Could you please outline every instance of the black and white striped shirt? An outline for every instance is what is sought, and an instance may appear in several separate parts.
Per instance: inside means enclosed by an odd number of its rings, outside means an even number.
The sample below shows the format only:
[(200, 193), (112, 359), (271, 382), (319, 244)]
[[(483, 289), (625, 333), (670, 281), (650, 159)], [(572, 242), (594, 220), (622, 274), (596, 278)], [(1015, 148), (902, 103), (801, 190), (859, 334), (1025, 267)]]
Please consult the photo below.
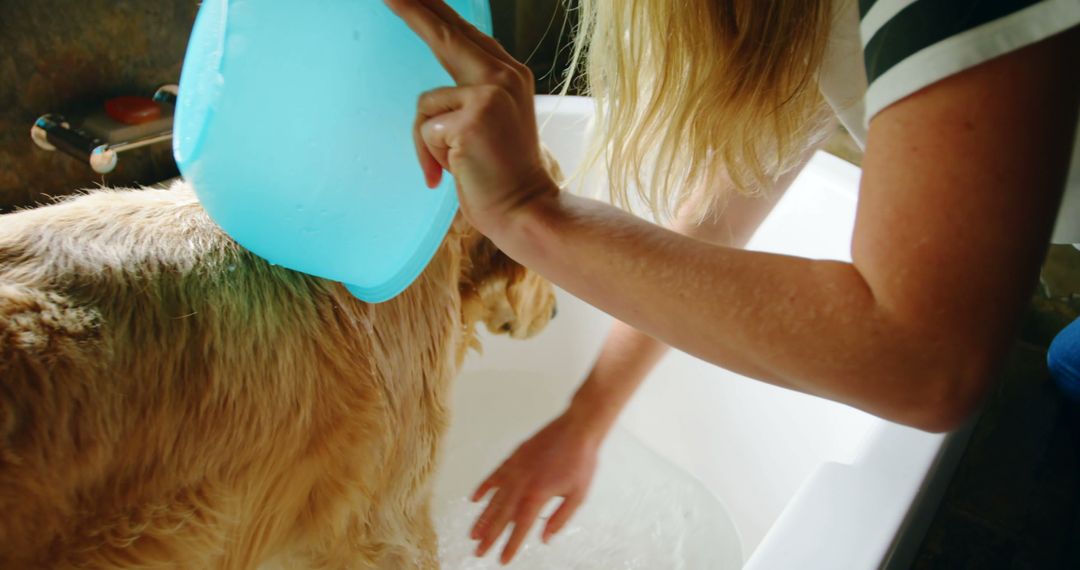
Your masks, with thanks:
[[(840, 119), (861, 145), (865, 143), (869, 121), (879, 112), (894, 103), (936, 82), (984, 62), (1042, 40), (1080, 24), (1080, 0), (836, 0), (833, 29), (820, 77), (821, 91)], [(1080, 243), (1080, 145), (1075, 145), (1068, 186), (1054, 235), (1055, 242)], [(1080, 62), (1077, 62), (1076, 80), (1080, 80)]]

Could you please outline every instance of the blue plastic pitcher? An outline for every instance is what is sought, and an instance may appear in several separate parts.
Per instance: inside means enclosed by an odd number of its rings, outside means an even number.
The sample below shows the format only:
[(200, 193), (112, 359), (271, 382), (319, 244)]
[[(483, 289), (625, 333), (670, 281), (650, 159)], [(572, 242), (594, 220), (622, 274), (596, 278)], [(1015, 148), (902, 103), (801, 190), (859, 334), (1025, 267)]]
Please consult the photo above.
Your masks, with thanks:
[[(423, 91), (454, 83), (420, 39), (379, 0), (204, 0), (196, 19), (182, 71), (174, 127), (174, 155), (184, 177), (192, 183), (202, 205), (223, 230), (245, 248), (277, 265), (347, 284), (350, 291), (365, 302), (383, 302), (404, 290), (433, 258), (459, 206), (449, 175), (436, 190), (426, 188), (410, 136), (418, 97)], [(448, 0), (448, 4), (482, 31), (492, 32), (488, 0)]]

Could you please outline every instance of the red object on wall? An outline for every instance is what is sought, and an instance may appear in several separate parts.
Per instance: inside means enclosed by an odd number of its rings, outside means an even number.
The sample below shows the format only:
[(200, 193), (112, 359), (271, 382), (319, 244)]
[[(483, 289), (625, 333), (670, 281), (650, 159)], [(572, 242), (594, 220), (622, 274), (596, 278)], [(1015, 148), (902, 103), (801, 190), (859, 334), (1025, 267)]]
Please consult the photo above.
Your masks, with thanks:
[(162, 113), (160, 105), (148, 97), (124, 96), (105, 100), (105, 110), (109, 117), (119, 122), (130, 125), (135, 125), (152, 121), (160, 117)]

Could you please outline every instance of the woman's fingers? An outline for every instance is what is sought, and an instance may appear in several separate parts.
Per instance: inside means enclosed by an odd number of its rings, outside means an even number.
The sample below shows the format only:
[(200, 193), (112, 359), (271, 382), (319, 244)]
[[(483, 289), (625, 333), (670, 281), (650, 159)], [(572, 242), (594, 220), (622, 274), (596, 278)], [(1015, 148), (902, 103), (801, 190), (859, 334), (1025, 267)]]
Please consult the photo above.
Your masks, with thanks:
[(506, 107), (513, 104), (512, 97), (505, 89), (494, 85), (478, 85), (476, 86), (440, 88), (423, 93), (418, 102), (417, 118), (414, 124), (414, 139), (425, 177), (430, 173), (437, 176), (428, 158), (432, 159), (445, 170), (452, 171), (450, 152), (460, 144), (459, 138), (473, 131), (487, 127), (483, 123), (486, 117), (491, 116), (491, 109), (495, 107)]
[(492, 37), (482, 32), (462, 17), (443, 0), (420, 0), (445, 21), (453, 25), (467, 37), (494, 57), (509, 65), (518, 65), (517, 60), (506, 51), (501, 44)]
[[(435, 188), (441, 180), (443, 169), (449, 170), (447, 130), (448, 124), (454, 122), (454, 117), (448, 116), (463, 107), (468, 99), (466, 91), (456, 87), (444, 87), (425, 92), (419, 97), (416, 117), (413, 128), (413, 137), (419, 161), (428, 187)], [(425, 126), (432, 118), (441, 117), (439, 121)]]
[(413, 128), (415, 150), (427, 184), (432, 187), (440, 181), (445, 169), (453, 173), (462, 213), (481, 231), (491, 231), (498, 227), (497, 223), (531, 201), (531, 193), (550, 190), (554, 186), (540, 158), (533, 102), (535, 87), (532, 75), (528, 68), (516, 62), (493, 40), (481, 34), (456, 14), (441, 0), (384, 0), (387, 5), (424, 41), (457, 83), (457, 87), (432, 91), (421, 98)]
[[(494, 496), (484, 511), (477, 519), (470, 531), (470, 538), (474, 540), (479, 540), (486, 530), (490, 517), (490, 512), (495, 501)], [(471, 497), (472, 502), (477, 502), (485, 497), (492, 488), (497, 489), (495, 494), (498, 494), (498, 489), (499, 484), (498, 479), (499, 471), (497, 470), (484, 481), (474, 492)]]
[(500, 492), (498, 489), (474, 524), (470, 532), (470, 537), (474, 540), (480, 540), (485, 536), (489, 528), (495, 512), (500, 504), (496, 501), (499, 499)]
[(490, 503), (478, 522), (481, 527), (479, 538), (480, 542), (476, 550), (476, 555), (482, 558), (502, 534), (514, 513), (514, 508), (518, 501), (518, 495), (512, 495), (505, 489), (500, 489)]
[(481, 483), (474, 492), (471, 497), (471, 502), (478, 502), (493, 488), (497, 486), (497, 478), (500, 472), (497, 470)]
[(438, 186), (442, 179), (442, 175), (443, 169), (442, 164), (446, 159), (444, 157), (442, 162), (429, 151), (421, 133), (421, 123), (418, 116), (417, 121), (414, 126), (413, 133), (414, 145), (427, 187), (434, 188)]
[(420, 0), (385, 0), (386, 4), (427, 44), (437, 59), (459, 85), (479, 84), (507, 66), (474, 41), (454, 24), (442, 17), (425, 2)]
[(549, 497), (539, 495), (527, 496), (517, 505), (517, 509), (514, 519), (514, 529), (502, 553), (500, 560), (502, 564), (507, 564), (512, 560), (526, 537), (541, 509)]
[(492, 525), (498, 511), (506, 506), (506, 500), (509, 495), (508, 489), (499, 487), (495, 492), (485, 509), (477, 519), (470, 532), (470, 537), (474, 540), (480, 540), (486, 536)]
[(414, 123), (413, 136), (419, 161), (428, 186), (434, 188), (441, 179), (443, 169), (450, 170), (449, 153), (451, 146), (450, 138), (454, 125), (459, 124), (464, 118), (458, 115), (469, 99), (468, 88), (446, 87), (426, 92), (421, 95), (418, 102), (417, 116)]
[(565, 524), (582, 504), (584, 497), (584, 493), (580, 492), (574, 492), (566, 497), (555, 512), (549, 519), (546, 524), (542, 537), (543, 542), (547, 543), (553, 535), (560, 531)]

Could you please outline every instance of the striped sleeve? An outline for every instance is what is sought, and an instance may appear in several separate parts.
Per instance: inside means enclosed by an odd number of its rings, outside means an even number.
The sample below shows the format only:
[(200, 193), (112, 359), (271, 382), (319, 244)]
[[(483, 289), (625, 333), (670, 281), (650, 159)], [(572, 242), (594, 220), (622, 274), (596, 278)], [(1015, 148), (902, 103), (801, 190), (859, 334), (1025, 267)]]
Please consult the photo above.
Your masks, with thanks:
[(859, 0), (860, 32), (869, 87), (866, 96), (866, 121), (891, 104), (933, 83), (981, 63), (1039, 41), (1080, 24), (1080, 0)]

